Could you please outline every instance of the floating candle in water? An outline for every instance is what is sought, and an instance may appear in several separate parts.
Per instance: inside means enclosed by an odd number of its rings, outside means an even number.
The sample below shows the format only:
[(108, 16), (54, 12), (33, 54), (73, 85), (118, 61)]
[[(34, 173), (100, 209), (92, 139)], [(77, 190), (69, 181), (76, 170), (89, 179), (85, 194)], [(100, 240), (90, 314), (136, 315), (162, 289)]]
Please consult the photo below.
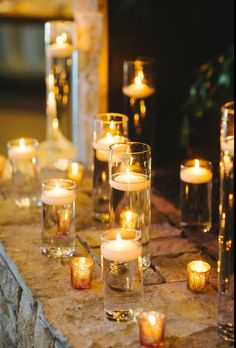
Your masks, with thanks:
[(109, 132), (108, 132), (105, 137), (99, 139), (95, 142), (93, 143), (93, 147), (96, 151), (96, 158), (101, 161), (104, 162), (108, 162), (109, 158), (109, 147), (114, 144), (119, 143), (125, 142), (126, 138), (122, 136), (117, 135), (113, 135)]
[(61, 35), (56, 37), (56, 41), (55, 43), (48, 46), (46, 51), (48, 55), (54, 58), (66, 58), (72, 55), (73, 50), (73, 46), (69, 43), (65, 41), (69, 40), (66, 33), (62, 33)]
[(19, 139), (17, 139), (13, 145), (13, 142), (10, 148), (9, 147), (8, 154), (9, 158), (14, 159), (30, 159), (36, 156), (37, 152), (35, 147), (32, 145), (27, 145), (27, 140), (23, 138)]
[(123, 87), (123, 94), (131, 98), (138, 99), (143, 99), (149, 97), (154, 94), (155, 90), (153, 87), (151, 87), (144, 82), (144, 75), (143, 71), (139, 71), (137, 75), (134, 79), (134, 83), (131, 84)]
[(42, 202), (48, 205), (63, 205), (70, 204), (74, 202), (76, 197), (75, 192), (72, 190), (70, 190), (60, 186), (60, 182), (59, 181), (55, 183), (55, 187), (52, 188), (48, 190), (45, 190), (42, 194)]
[(127, 171), (127, 172), (123, 174), (119, 174), (110, 180), (110, 185), (115, 189), (122, 191), (128, 191), (126, 192), (134, 191), (138, 191), (143, 190), (149, 187), (150, 185), (150, 181), (145, 175), (136, 173), (134, 172)]
[(120, 262), (122, 262), (134, 260), (140, 257), (142, 252), (140, 245), (134, 242), (136, 241), (123, 239), (121, 237), (121, 233), (118, 232), (116, 236), (116, 240), (112, 240), (104, 243), (102, 243), (101, 249), (101, 253), (104, 258), (108, 260)]
[(180, 174), (180, 179), (184, 182), (192, 184), (200, 184), (207, 183), (211, 181), (212, 181), (212, 172), (209, 168), (201, 167), (200, 165), (200, 161), (196, 159), (193, 167), (185, 167), (181, 169)]

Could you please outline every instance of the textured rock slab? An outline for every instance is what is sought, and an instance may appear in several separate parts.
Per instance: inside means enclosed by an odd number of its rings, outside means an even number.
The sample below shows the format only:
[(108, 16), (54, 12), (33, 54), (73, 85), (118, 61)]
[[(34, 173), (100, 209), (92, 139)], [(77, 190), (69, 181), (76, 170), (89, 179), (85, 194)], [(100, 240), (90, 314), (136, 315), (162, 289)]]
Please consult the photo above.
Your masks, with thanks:
[(165, 239), (154, 239), (150, 244), (152, 257), (166, 255), (175, 255), (179, 254), (197, 252), (198, 250), (197, 248), (192, 242), (182, 238), (169, 238)]
[(180, 237), (181, 235), (181, 230), (173, 226), (166, 222), (165, 222), (161, 224), (152, 224), (150, 230), (150, 239), (154, 239), (176, 237)]
[(196, 260), (203, 260), (209, 263), (212, 267), (211, 274), (212, 278), (217, 276), (216, 266), (216, 262), (211, 259), (206, 255), (200, 252), (195, 253), (188, 253), (165, 256), (158, 256), (152, 259), (152, 267), (161, 275), (165, 282), (186, 281), (187, 277), (187, 266), (189, 262)]

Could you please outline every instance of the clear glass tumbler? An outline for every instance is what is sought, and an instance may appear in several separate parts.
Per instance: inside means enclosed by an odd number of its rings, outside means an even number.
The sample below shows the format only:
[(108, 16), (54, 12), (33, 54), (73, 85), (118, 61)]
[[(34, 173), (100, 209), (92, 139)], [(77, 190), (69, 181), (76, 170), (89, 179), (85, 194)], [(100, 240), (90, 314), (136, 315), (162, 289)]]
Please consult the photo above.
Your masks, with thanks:
[(75, 249), (75, 239), (74, 235), (75, 229), (75, 212), (76, 190), (76, 185), (74, 181), (63, 179), (52, 179), (42, 182), (42, 220), (41, 249), (42, 253), (50, 257), (59, 258), (67, 258), (73, 256)]
[(104, 310), (106, 315), (109, 320), (119, 322), (126, 322), (135, 319), (140, 313), (142, 308), (143, 292), (142, 254), (141, 235), (140, 231), (121, 229), (111, 229), (103, 234), (101, 237), (101, 251), (103, 278), (104, 300)]
[[(47, 94), (46, 98), (47, 128), (47, 162), (52, 165), (59, 159), (64, 158), (74, 159), (76, 156), (76, 149), (72, 142), (72, 133), (73, 89), (73, 82), (72, 75), (78, 76), (77, 70), (78, 68), (78, 57), (75, 49), (76, 37), (76, 30), (74, 22), (68, 21), (61, 21), (50, 21), (45, 24), (45, 44), (46, 66), (46, 86)], [(78, 95), (76, 99), (78, 102)]]
[(194, 231), (209, 232), (212, 227), (212, 176), (213, 178), (212, 169), (212, 165), (209, 161), (196, 159), (194, 160), (187, 160), (181, 164), (180, 173), (181, 186), (180, 191), (181, 220), (181, 226), (187, 230)]
[(155, 96), (154, 73), (154, 61), (146, 58), (139, 58), (129, 61), (125, 61), (123, 64), (123, 90), (122, 88), (124, 99), (124, 112), (129, 116), (129, 133), (131, 141), (137, 141), (146, 143), (150, 145), (151, 141), (151, 123), (154, 111), (155, 111), (155, 101), (154, 94)]
[(221, 150), (220, 173), (221, 180), (220, 189), (220, 221), (219, 244), (219, 301), (218, 324), (218, 334), (225, 340), (234, 342), (234, 102), (231, 103), (227, 103), (222, 109), (221, 143)]
[(151, 189), (151, 149), (149, 145), (141, 143), (129, 142), (130, 143), (116, 144), (111, 146), (110, 149), (109, 176), (110, 184), (110, 226), (112, 227), (133, 228), (141, 231), (143, 251), (143, 268), (150, 267), (149, 231), (151, 220), (151, 201), (150, 197)]
[(103, 222), (109, 222), (109, 175), (108, 170), (109, 150), (109, 146), (116, 143), (127, 141), (128, 131), (128, 119), (125, 115), (113, 113), (107, 113), (105, 114), (101, 114), (95, 117), (93, 123), (93, 143), (94, 157), (93, 180), (93, 196), (94, 218)]
[(16, 139), (9, 141), (7, 145), (8, 151), (8, 155), (10, 162), (12, 170), (12, 174), (14, 197), (17, 206), (22, 207), (28, 207), (32, 205), (39, 205), (40, 201), (39, 163), (37, 150), (39, 144), (37, 140), (32, 138), (22, 138), (20, 139)]

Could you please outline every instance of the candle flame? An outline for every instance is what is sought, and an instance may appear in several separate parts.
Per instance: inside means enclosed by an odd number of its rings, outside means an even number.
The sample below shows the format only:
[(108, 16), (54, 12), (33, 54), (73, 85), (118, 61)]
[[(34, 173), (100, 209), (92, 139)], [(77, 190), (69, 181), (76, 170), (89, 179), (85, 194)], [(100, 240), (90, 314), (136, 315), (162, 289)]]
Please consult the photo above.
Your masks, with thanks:
[(23, 138), (22, 137), (19, 141), (19, 145), (21, 150), (25, 148), (25, 139)]
[(58, 182), (55, 183), (55, 187), (56, 191), (58, 189), (60, 189), (60, 183)]
[(200, 167), (200, 163), (199, 160), (196, 159), (195, 161), (195, 165), (194, 168), (195, 174), (198, 174), (199, 172)]
[(122, 239), (120, 232), (118, 232), (116, 236), (117, 241), (121, 241)]
[(110, 123), (110, 130), (113, 131), (115, 130), (115, 123), (113, 119)]
[(73, 174), (77, 174), (79, 170), (79, 166), (78, 163), (74, 162), (71, 164), (72, 175)]
[(135, 80), (135, 85), (139, 87), (143, 86), (142, 85), (142, 78), (140, 76), (136, 76), (134, 80)]
[(56, 43), (60, 46), (62, 46), (67, 40), (67, 33), (62, 33), (61, 35), (56, 38)]
[(57, 118), (54, 118), (52, 121), (52, 126), (54, 130), (57, 130), (59, 127), (59, 122)]
[(154, 315), (149, 315), (148, 319), (151, 325), (154, 326), (156, 323), (156, 319)]

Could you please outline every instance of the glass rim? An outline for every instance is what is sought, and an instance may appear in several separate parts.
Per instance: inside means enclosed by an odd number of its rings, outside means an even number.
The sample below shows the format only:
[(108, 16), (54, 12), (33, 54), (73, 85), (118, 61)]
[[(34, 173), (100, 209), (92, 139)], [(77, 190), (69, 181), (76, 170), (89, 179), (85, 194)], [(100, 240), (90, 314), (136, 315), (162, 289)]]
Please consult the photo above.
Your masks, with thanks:
[(46, 21), (44, 25), (45, 25), (45, 28), (49, 26), (63, 26), (61, 25), (75, 26), (76, 22), (72, 20), (62, 20), (56, 19), (54, 20), (50, 20)]
[(147, 57), (145, 57), (139, 56), (141, 57), (137, 57), (132, 59), (125, 59), (123, 62), (123, 64), (131, 64), (135, 65), (139, 63), (140, 63), (145, 66), (146, 65), (152, 65), (156, 63), (155, 59)]
[(223, 112), (227, 110), (228, 113), (232, 115), (234, 115), (234, 101), (230, 101), (232, 102), (228, 102), (223, 105), (221, 109), (222, 111)]
[(59, 182), (63, 182), (69, 185), (67, 186), (60, 186), (60, 188), (64, 188), (70, 190), (71, 190), (75, 189), (77, 185), (75, 181), (69, 179), (57, 178), (53, 178), (51, 179), (47, 179), (42, 182), (42, 188), (45, 189), (54, 189), (55, 187), (56, 186), (49, 183), (51, 182), (55, 182), (53, 183)]
[(145, 311), (140, 314), (138, 318), (139, 319), (143, 319), (143, 318), (147, 319), (149, 315), (152, 315), (156, 317), (158, 316), (160, 319), (164, 320), (166, 319), (166, 315), (162, 312), (160, 312), (152, 310), (153, 311)]
[(24, 139), (26, 147), (27, 146), (31, 145), (32, 146), (37, 147), (39, 146), (39, 142), (38, 139), (34, 138), (21, 137), (23, 138), (18, 138), (12, 139), (7, 142), (7, 146), (8, 148), (11, 147), (18, 147), (19, 145), (19, 141), (22, 139)]
[(133, 232), (134, 234), (134, 238), (124, 239), (126, 240), (130, 240), (136, 242), (142, 241), (141, 240), (141, 231), (134, 229), (124, 228), (118, 227), (114, 227), (116, 228), (112, 228), (108, 230), (107, 230), (100, 235), (100, 239), (102, 243), (110, 242), (110, 241), (115, 240), (117, 239), (110, 239), (106, 238), (106, 236), (113, 232), (117, 231), (118, 232)]
[[(101, 123), (108, 124), (112, 121), (113, 121), (117, 124), (121, 123), (125, 120), (126, 120), (128, 124), (129, 118), (127, 115), (120, 113), (110, 112), (106, 112), (108, 113), (100, 113), (95, 116), (94, 119), (97, 123)], [(104, 119), (107, 118), (108, 118), (110, 116), (120, 117), (122, 119), (118, 120), (119, 121)]]
[(181, 168), (189, 167), (193, 167), (196, 161), (198, 160), (201, 167), (213, 168), (213, 163), (210, 161), (206, 159), (202, 158), (195, 158), (191, 159), (187, 159), (182, 161), (180, 167), (181, 165)]
[(132, 142), (128, 141), (130, 142), (121, 142), (110, 145), (109, 149), (111, 150), (109, 151), (116, 153), (122, 153), (115, 149), (115, 147), (127, 145), (143, 145), (147, 148), (145, 150), (139, 151), (132, 151), (127, 154), (132, 155), (134, 155), (143, 154), (151, 152), (152, 149), (151, 146), (145, 143), (139, 142)]
[(202, 271), (198, 273), (207, 273), (211, 271), (212, 267), (207, 261), (202, 260), (198, 259), (200, 260), (194, 260), (188, 263), (187, 268), (189, 270), (192, 272), (198, 272), (196, 271), (191, 269), (191, 266), (195, 263), (199, 263), (204, 264), (206, 265), (208, 269), (206, 271)]

